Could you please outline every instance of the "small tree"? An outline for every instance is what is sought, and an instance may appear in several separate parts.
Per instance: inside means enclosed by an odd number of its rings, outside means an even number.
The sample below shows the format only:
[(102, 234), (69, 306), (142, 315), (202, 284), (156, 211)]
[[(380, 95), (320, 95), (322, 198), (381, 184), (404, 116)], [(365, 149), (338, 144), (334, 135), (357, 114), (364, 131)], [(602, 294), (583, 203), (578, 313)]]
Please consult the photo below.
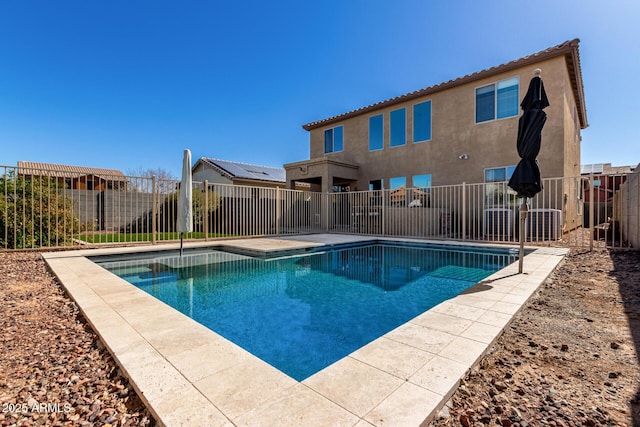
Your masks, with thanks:
[(0, 247), (20, 249), (56, 246), (63, 245), (71, 241), (73, 234), (80, 231), (80, 221), (73, 211), (73, 205), (70, 199), (60, 192), (57, 183), (46, 177), (32, 177), (27, 179), (11, 174), (0, 178)]
[(134, 170), (132, 169), (127, 170), (127, 174), (129, 177), (129, 189), (135, 191), (151, 193), (152, 191), (150, 178), (155, 176), (156, 178), (157, 191), (161, 194), (166, 194), (175, 190), (177, 178), (170, 174), (172, 173), (161, 168), (151, 169), (138, 168)]

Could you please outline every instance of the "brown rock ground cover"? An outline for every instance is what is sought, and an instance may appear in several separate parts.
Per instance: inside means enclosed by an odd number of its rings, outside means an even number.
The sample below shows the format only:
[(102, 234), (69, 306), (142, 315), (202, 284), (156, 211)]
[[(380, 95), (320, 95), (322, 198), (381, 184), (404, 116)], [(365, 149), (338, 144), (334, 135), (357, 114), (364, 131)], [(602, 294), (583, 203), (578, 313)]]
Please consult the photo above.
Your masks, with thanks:
[[(430, 426), (555, 426), (640, 425), (640, 365), (638, 359), (640, 344), (640, 253), (598, 250), (593, 252), (572, 252), (546, 282), (492, 347), (491, 351), (473, 370)], [(0, 426), (52, 425), (155, 425), (152, 417), (73, 303), (56, 282), (37, 253), (0, 253)]]
[(640, 347), (640, 252), (612, 252), (600, 249), (592, 252), (572, 252), (563, 263), (545, 282), (478, 365), (470, 372), (454, 395), (430, 426), (580, 426), (640, 426), (640, 372), (638, 354)]
[(0, 405), (0, 426), (28, 426), (35, 425), (64, 426), (68, 425), (79, 426), (107, 425), (120, 426), (153, 426), (155, 422), (128, 382), (119, 372), (111, 356), (85, 321), (74, 302), (67, 296), (47, 269), (39, 253), (0, 253)]

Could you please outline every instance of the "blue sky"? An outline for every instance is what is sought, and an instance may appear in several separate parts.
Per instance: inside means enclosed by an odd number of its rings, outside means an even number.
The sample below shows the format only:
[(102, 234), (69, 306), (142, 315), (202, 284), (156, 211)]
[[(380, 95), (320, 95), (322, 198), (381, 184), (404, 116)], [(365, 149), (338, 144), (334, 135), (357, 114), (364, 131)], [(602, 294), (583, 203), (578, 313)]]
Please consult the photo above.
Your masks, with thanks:
[(183, 148), (191, 148), (194, 160), (203, 156), (273, 166), (309, 158), (308, 134), (302, 125), (516, 59), (578, 37), (589, 126), (583, 133), (582, 164), (610, 162), (617, 166), (640, 163), (640, 85), (633, 81), (640, 68), (640, 4), (637, 0), (579, 1), (554, 0), (473, 2), (466, 0), (444, 0), (202, 1), (62, 1), (0, 0), (0, 165), (14, 166), (20, 160), (132, 170), (163, 168), (179, 178)]

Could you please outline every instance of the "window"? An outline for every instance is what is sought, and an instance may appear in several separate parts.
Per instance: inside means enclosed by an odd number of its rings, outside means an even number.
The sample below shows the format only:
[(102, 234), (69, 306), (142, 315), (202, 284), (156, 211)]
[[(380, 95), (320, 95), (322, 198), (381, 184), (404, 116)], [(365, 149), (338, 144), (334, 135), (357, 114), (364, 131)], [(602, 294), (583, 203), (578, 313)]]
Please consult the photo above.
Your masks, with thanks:
[(519, 115), (518, 114), (519, 78), (517, 77), (484, 86), (476, 89), (476, 123), (477, 123)]
[(390, 179), (390, 188), (391, 190), (396, 189), (402, 187), (406, 187), (406, 178), (404, 177), (395, 177)]
[(431, 101), (427, 101), (413, 106), (413, 141), (418, 142), (427, 141), (431, 139)]
[(508, 167), (503, 167), (488, 169), (485, 170), (485, 204), (492, 206), (497, 205), (514, 204), (516, 203), (517, 193), (508, 187), (508, 181), (511, 177), (515, 169), (515, 166), (506, 166)]
[(391, 203), (391, 205), (397, 207), (406, 206), (407, 202), (408, 192), (406, 188), (406, 177), (395, 177), (390, 179), (390, 185), (389, 200)]
[(378, 115), (369, 118), (369, 147), (370, 151), (383, 149), (383, 115)]
[(414, 175), (412, 179), (414, 188), (411, 190), (409, 207), (430, 207), (430, 196), (431, 178), (431, 174), (425, 174), (421, 175)]
[(335, 152), (339, 152), (343, 150), (343, 126), (339, 126), (334, 128), (325, 130), (324, 136), (325, 154)]
[(392, 111), (390, 114), (390, 146), (400, 146), (406, 144), (406, 110), (403, 108), (398, 110)]
[(382, 190), (383, 188), (383, 180), (379, 179), (380, 180), (373, 180), (369, 181), (369, 190), (372, 191)]
[(431, 174), (425, 174), (423, 175), (417, 175), (413, 176), (413, 187), (416, 188), (427, 189), (425, 188), (431, 187)]

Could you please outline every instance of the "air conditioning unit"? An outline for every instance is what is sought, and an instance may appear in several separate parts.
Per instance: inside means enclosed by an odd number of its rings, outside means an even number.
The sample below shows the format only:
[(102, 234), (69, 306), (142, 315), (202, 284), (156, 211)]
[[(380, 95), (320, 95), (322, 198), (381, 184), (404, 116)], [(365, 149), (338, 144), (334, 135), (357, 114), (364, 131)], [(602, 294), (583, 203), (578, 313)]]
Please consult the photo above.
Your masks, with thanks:
[(515, 220), (515, 211), (507, 208), (489, 208), (484, 210), (484, 234), (485, 238), (490, 240), (505, 241), (516, 240)]
[(526, 236), (528, 241), (542, 241), (559, 240), (562, 236), (562, 211), (557, 209), (530, 209), (528, 212), (526, 222)]

